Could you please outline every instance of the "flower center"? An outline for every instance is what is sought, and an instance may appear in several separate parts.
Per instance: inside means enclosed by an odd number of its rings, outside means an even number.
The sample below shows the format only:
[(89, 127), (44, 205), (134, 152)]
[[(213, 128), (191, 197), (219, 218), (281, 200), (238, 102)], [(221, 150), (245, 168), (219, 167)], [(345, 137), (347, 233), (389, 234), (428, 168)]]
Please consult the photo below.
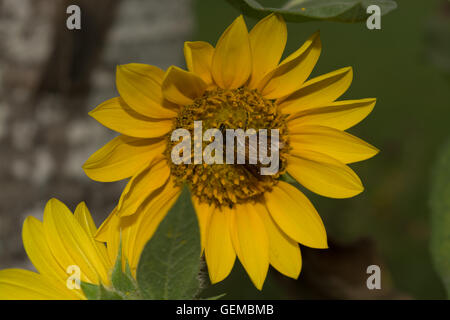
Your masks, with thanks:
[[(232, 90), (217, 89), (205, 92), (203, 96), (195, 100), (193, 104), (184, 106), (175, 121), (174, 129), (182, 128), (188, 130), (194, 138), (194, 122), (202, 121), (202, 134), (209, 129), (218, 129), (222, 133), (224, 157), (223, 164), (217, 163), (208, 164), (204, 162), (200, 164), (196, 163), (192, 154), (190, 163), (175, 164), (171, 158), (172, 148), (180, 142), (171, 142), (171, 134), (168, 135), (168, 146), (165, 153), (171, 169), (171, 173), (177, 185), (187, 184), (193, 195), (197, 196), (200, 201), (220, 207), (226, 205), (232, 208), (233, 204), (257, 200), (264, 192), (270, 191), (277, 182), (279, 176), (285, 172), (286, 161), (289, 145), (285, 116), (279, 110), (275, 102), (264, 98), (255, 90), (250, 90), (244, 87)], [(249, 137), (244, 138), (245, 144), (245, 163), (226, 164), (225, 156), (231, 150), (226, 150), (227, 129), (242, 129), (245, 133), (249, 129), (253, 129), (261, 138), (261, 132), (266, 132), (265, 140), (267, 141), (267, 155), (273, 154), (271, 146), (271, 132), (278, 131), (278, 170), (272, 174), (261, 174), (261, 169), (269, 166), (266, 160), (263, 164), (259, 157), (253, 161), (249, 161), (250, 149), (249, 145), (251, 140)], [(234, 145), (236, 150), (232, 150), (235, 161), (238, 157), (236, 151), (238, 147), (237, 138)], [(212, 142), (214, 138), (210, 141), (202, 140), (202, 150)], [(259, 155), (261, 144), (260, 139), (254, 152)], [(191, 150), (194, 150), (195, 137), (191, 142)]]

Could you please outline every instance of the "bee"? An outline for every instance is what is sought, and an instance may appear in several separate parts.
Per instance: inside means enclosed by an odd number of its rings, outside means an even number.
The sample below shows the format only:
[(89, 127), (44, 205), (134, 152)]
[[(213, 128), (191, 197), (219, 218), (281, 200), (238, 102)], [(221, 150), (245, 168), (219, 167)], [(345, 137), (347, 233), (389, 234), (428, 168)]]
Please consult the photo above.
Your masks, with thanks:
[[(261, 169), (264, 165), (258, 158), (258, 152), (261, 147), (263, 142), (266, 146), (265, 147), (267, 153), (271, 152), (271, 146), (272, 140), (271, 135), (267, 134), (267, 131), (259, 131), (259, 133), (255, 131), (254, 133), (249, 134), (243, 139), (236, 138), (236, 144), (234, 152), (234, 159), (236, 160), (240, 158), (245, 160), (243, 164), (238, 164), (241, 166), (249, 173), (257, 179), (261, 181), (264, 177), (260, 173)], [(228, 145), (227, 144), (226, 126), (222, 124), (218, 127), (224, 138), (224, 146)]]
[(258, 143), (250, 143), (250, 141), (254, 141), (258, 142), (258, 136), (256, 132), (243, 139), (236, 139), (237, 142), (235, 154), (236, 158), (240, 156), (245, 158), (245, 164), (242, 164), (243, 168), (253, 176), (259, 180), (261, 179), (260, 170), (260, 165), (261, 165), (258, 161)]

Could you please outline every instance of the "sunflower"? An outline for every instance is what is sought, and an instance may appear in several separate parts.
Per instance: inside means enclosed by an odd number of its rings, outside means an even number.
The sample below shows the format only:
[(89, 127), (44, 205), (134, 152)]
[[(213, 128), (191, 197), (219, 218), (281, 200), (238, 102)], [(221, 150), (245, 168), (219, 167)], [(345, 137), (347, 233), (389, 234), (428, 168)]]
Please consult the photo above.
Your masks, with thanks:
[(110, 277), (115, 263), (119, 248), (116, 244), (121, 234), (115, 234), (108, 242), (111, 247), (107, 248), (105, 244), (93, 239), (97, 229), (89, 211), (84, 202), (80, 203), (73, 214), (63, 203), (56, 199), (50, 199), (47, 204), (44, 211), (43, 223), (30, 215), (24, 222), (22, 236), (25, 249), (29, 258), (38, 272), (20, 269), (6, 269), (0, 271), (0, 300), (42, 300), (67, 300), (86, 299), (85, 295), (79, 286), (73, 284), (69, 287), (68, 282), (71, 275), (79, 276), (79, 280), (88, 284), (97, 285), (101, 284), (107, 288), (111, 285)]
[[(323, 222), (312, 204), (302, 192), (282, 179), (286, 172), (307, 189), (326, 197), (337, 198), (352, 197), (364, 191), (361, 181), (347, 164), (367, 159), (375, 155), (379, 150), (345, 131), (363, 119), (373, 110), (376, 99), (336, 101), (350, 86), (352, 79), (352, 69), (348, 67), (308, 80), (321, 52), (320, 33), (315, 33), (298, 49), (280, 62), (287, 39), (287, 26), (280, 16), (272, 14), (263, 19), (249, 32), (241, 15), (224, 32), (214, 47), (203, 41), (185, 42), (184, 49), (187, 71), (172, 65), (165, 71), (154, 66), (139, 64), (118, 65), (116, 81), (119, 96), (101, 104), (89, 114), (105, 126), (121, 134), (92, 155), (83, 166), (87, 175), (94, 180), (107, 182), (130, 178), (113, 213), (98, 231), (98, 239), (103, 240), (119, 229), (124, 233), (124, 249), (130, 251), (141, 250), (180, 193), (183, 185), (188, 185), (198, 218), (202, 244), (211, 282), (215, 283), (224, 279), (230, 272), (237, 256), (257, 289), (262, 288), (270, 264), (287, 277), (298, 278), (301, 268), (301, 256), (299, 244), (314, 248), (327, 248), (327, 238)], [(194, 121), (203, 120), (203, 131), (213, 128), (278, 129), (282, 147), (279, 152), (280, 168), (277, 174), (263, 176), (252, 166), (237, 164), (174, 164), (169, 156), (174, 145), (170, 138), (173, 129), (184, 128), (193, 133)]]

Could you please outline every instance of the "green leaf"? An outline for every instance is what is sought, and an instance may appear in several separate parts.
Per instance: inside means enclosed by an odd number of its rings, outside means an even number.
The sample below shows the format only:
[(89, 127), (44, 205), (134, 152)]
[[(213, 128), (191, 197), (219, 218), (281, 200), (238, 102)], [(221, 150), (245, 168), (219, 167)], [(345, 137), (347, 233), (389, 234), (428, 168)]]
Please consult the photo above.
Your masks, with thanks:
[(80, 282), (80, 286), (88, 300), (123, 300), (122, 296), (115, 292), (107, 289), (102, 284), (98, 285), (96, 285), (84, 282)]
[(129, 264), (127, 259), (125, 269), (125, 274), (131, 278), (133, 278), (131, 271), (130, 265)]
[(436, 269), (440, 275), (446, 288), (449, 299), (450, 297), (450, 140), (442, 150), (434, 169), (430, 201), (432, 211), (431, 224), (431, 251)]
[(199, 229), (195, 211), (191, 202), (190, 195), (188, 190), (185, 186), (180, 196), (165, 218), (161, 223), (151, 239), (146, 245), (141, 256), (137, 271), (137, 279), (139, 287), (144, 298), (149, 299), (192, 299), (196, 294), (199, 289), (199, 282), (198, 275), (200, 268), (200, 259), (201, 253)]
[(126, 262), (127, 268), (125, 274), (122, 270), (122, 245), (120, 242), (118, 255), (116, 261), (111, 277), (111, 281), (113, 286), (115, 290), (125, 298), (136, 297), (137, 293), (137, 287), (129, 269), (128, 261)]
[(81, 282), (80, 286), (88, 300), (122, 300), (139, 299), (141, 298), (136, 284), (132, 276), (129, 268), (128, 261), (126, 261), (126, 271), (122, 272), (122, 245), (120, 242), (118, 253), (111, 277), (112, 288), (105, 288), (102, 284), (98, 285), (84, 282)]
[(81, 281), (80, 286), (84, 294), (88, 300), (99, 300), (100, 293), (99, 290), (100, 290), (99, 286), (92, 284), (84, 282), (82, 282)]
[(99, 286), (99, 300), (123, 300), (122, 296), (117, 293), (106, 288), (101, 284)]
[(365, 12), (369, 5), (378, 5), (381, 10), (381, 14), (384, 15), (397, 8), (395, 0), (294, 0), (288, 1), (282, 8), (277, 8), (263, 7), (260, 3), (255, 0), (226, 0), (232, 5), (244, 14), (259, 19), (271, 13), (279, 13), (288, 22), (306, 22), (316, 20), (324, 20), (349, 23), (365, 21), (369, 15)]

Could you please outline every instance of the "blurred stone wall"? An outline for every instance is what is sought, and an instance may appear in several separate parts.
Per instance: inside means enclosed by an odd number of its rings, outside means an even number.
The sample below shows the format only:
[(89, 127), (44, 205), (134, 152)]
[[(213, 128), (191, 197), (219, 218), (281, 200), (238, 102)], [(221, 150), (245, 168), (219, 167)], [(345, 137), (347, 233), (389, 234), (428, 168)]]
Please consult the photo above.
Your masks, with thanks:
[[(78, 202), (85, 201), (99, 224), (110, 211), (118, 199), (123, 183), (99, 183), (89, 180), (81, 169), (82, 164), (92, 153), (116, 135), (87, 116), (87, 112), (103, 101), (118, 95), (115, 86), (115, 65), (133, 62), (149, 63), (164, 68), (172, 64), (182, 64), (183, 41), (190, 39), (193, 22), (190, 0), (129, 0), (120, 2), (115, 0), (76, 1), (32, 0), (0, 0), (0, 269), (11, 267), (32, 267), (25, 256), (21, 239), (22, 224), (26, 216), (31, 215), (41, 219), (46, 201), (53, 197), (60, 199), (73, 210)], [(82, 13), (81, 30), (66, 30), (66, 7), (71, 4), (79, 5)]]

